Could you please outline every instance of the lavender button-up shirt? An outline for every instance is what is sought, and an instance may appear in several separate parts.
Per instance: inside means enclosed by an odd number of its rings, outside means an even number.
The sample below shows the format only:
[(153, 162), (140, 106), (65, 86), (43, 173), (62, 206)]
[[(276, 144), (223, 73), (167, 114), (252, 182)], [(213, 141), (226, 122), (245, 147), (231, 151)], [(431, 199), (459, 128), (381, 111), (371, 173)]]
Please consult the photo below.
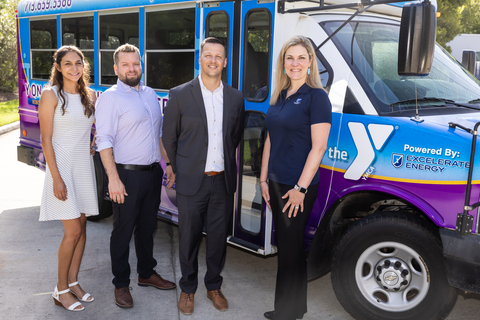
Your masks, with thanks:
[(146, 165), (161, 161), (161, 157), (159, 139), (162, 135), (162, 130), (163, 120), (160, 105), (155, 91), (141, 83), (139, 92), (133, 87), (127, 85), (118, 79), (117, 84), (107, 90), (97, 99), (95, 115), (96, 121), (96, 142), (98, 151), (109, 148), (113, 148), (113, 154), (116, 163), (125, 164)]

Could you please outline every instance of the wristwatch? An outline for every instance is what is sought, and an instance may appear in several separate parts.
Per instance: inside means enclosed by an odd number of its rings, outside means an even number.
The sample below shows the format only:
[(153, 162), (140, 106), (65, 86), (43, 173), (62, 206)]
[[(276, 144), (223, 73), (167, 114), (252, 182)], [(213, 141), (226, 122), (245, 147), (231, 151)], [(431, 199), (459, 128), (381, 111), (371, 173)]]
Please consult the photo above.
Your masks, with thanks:
[(297, 184), (294, 187), (295, 189), (301, 193), (306, 194), (308, 190), (307, 188), (301, 187)]
[(170, 162), (166, 162), (166, 166), (171, 166), (171, 163)]

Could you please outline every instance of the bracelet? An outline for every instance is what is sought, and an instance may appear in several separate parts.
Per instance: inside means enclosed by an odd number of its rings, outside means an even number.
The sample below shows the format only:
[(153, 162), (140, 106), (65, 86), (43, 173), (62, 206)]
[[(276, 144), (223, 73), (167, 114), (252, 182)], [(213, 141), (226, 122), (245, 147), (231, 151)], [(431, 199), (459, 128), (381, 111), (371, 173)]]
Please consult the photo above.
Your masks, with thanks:
[(266, 181), (260, 181), (260, 185), (262, 183), (267, 183), (267, 184), (269, 183), (265, 180)]
[(166, 162), (166, 166), (171, 166), (171, 163), (170, 162)]

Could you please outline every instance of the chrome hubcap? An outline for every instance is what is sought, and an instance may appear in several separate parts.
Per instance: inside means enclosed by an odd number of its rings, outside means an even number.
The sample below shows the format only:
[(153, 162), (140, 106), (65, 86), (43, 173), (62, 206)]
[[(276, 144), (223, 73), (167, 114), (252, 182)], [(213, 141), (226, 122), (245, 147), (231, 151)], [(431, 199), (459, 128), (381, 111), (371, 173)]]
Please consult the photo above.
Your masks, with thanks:
[(378, 284), (384, 289), (390, 291), (398, 291), (408, 286), (411, 280), (411, 272), (408, 265), (403, 261), (394, 257), (392, 258), (386, 258), (379, 261), (376, 267), (376, 279)]
[(382, 242), (373, 245), (366, 249), (360, 256), (355, 267), (355, 277), (356, 283), (361, 293), (366, 300), (377, 308), (390, 312), (401, 312), (410, 310), (422, 302), (428, 293), (430, 285), (430, 277), (428, 268), (422, 257), (414, 250), (408, 246), (398, 242)]

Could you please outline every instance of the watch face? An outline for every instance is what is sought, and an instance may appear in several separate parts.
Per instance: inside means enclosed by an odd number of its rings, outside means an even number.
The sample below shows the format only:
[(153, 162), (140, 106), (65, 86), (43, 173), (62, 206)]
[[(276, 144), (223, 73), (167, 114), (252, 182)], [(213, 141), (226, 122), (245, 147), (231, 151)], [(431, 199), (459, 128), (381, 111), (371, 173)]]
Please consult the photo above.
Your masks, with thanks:
[(307, 188), (304, 188), (297, 185), (296, 184), (294, 188), (298, 191), (305, 194), (307, 193)]

